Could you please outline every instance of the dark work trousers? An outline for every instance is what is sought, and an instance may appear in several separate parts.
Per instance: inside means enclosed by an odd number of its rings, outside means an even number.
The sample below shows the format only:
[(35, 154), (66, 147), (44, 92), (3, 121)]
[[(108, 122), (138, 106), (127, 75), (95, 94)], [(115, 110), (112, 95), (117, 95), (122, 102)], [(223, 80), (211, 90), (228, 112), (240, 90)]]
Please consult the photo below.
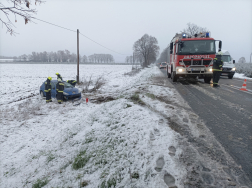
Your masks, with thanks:
[(220, 76), (222, 71), (213, 71), (213, 84), (214, 86), (218, 85), (218, 80), (219, 82)]
[(51, 96), (51, 91), (47, 92), (46, 93), (46, 101), (47, 103), (52, 101)]
[(58, 103), (64, 102), (63, 101), (63, 92), (59, 92), (57, 93), (57, 97)]

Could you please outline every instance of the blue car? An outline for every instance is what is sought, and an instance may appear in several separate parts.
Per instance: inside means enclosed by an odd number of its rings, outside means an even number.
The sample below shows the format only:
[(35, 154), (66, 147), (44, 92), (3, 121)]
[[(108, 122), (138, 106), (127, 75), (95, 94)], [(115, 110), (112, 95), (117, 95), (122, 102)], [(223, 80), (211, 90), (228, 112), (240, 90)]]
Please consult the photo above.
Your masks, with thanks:
[[(81, 91), (77, 88), (74, 87), (70, 84), (64, 81), (63, 80), (64, 86), (64, 90), (63, 92), (64, 100), (75, 99), (81, 99)], [(51, 96), (52, 98), (56, 98), (57, 97), (56, 86), (56, 84), (59, 82), (56, 80), (51, 80), (51, 85), (52, 87), (51, 92)], [(42, 98), (44, 98), (46, 96), (46, 92), (44, 91), (45, 89), (45, 83), (44, 81), (40, 87), (40, 91), (39, 91)]]

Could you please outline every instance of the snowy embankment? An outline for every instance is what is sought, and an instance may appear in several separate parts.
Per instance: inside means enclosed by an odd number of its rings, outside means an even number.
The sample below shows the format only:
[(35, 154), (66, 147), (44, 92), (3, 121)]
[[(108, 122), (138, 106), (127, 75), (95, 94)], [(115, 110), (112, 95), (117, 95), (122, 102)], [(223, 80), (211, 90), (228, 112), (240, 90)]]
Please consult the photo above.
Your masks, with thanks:
[(243, 74), (239, 73), (235, 73), (234, 75), (234, 79), (235, 78), (243, 79), (252, 80), (252, 78), (250, 78), (246, 76)]
[(236, 70), (236, 72), (234, 76), (235, 77), (241, 78), (252, 79), (252, 63), (237, 63), (235, 64)]
[[(131, 185), (149, 187), (165, 187), (176, 183), (178, 188), (185, 173), (183, 168), (176, 163), (180, 150), (176, 148), (176, 133), (166, 125), (166, 121), (158, 114), (139, 104), (138, 91), (139, 87), (148, 85), (150, 77), (160, 71), (154, 68), (143, 70), (135, 76), (124, 76), (123, 74), (131, 71), (131, 66), (81, 66), (80, 71), (85, 72), (85, 77), (105, 75), (106, 84), (99, 92), (92, 96), (113, 96), (116, 100), (100, 104), (90, 102), (86, 104), (84, 99), (79, 106), (74, 106), (70, 101), (60, 105), (54, 99), (52, 103), (47, 104), (39, 96), (39, 86), (46, 77), (54, 75), (57, 71), (66, 79), (73, 79), (75, 72), (75, 65), (14, 65), (0, 65), (4, 70), (1, 79), (2, 84), (1, 97), (1, 165), (1, 187), (33, 187), (45, 185), (49, 187), (76, 187), (80, 185), (90, 187), (120, 186), (127, 187)], [(157, 174), (152, 171), (159, 172), (164, 168), (163, 174)], [(173, 96), (174, 92), (168, 91), (169, 96)], [(169, 156), (169, 146), (171, 151)]]

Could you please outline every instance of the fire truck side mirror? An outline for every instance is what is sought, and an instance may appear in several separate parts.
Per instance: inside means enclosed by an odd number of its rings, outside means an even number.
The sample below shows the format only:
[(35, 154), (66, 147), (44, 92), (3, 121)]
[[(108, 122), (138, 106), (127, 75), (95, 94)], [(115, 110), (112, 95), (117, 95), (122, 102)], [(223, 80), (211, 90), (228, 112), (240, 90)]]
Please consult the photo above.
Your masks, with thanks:
[(173, 52), (173, 43), (174, 42), (170, 43), (170, 54), (174, 53)]
[(222, 41), (219, 41), (219, 51), (221, 51), (222, 45)]
[(233, 64), (235, 64), (235, 60), (233, 60)]

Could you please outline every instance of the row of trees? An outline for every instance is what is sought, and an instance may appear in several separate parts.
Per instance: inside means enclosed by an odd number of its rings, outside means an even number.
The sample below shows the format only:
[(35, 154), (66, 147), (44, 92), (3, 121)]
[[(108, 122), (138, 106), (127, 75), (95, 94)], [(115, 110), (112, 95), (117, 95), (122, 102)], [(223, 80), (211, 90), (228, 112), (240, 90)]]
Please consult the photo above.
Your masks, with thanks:
[[(70, 51), (68, 50), (60, 50), (56, 52), (45, 52), (47, 51), (41, 52), (31, 52), (33, 53), (28, 55), (24, 54), (22, 55), (17, 57), (15, 56), (13, 57), (14, 61), (23, 61), (42, 62), (77, 62), (77, 55), (74, 53), (70, 53)], [(82, 56), (79, 56), (79, 61), (83, 63), (91, 62), (94, 63), (113, 63), (114, 61), (114, 57), (110, 54), (94, 54), (87, 57), (86, 55)]]
[(144, 60), (143, 56), (142, 56), (138, 54), (134, 54), (134, 58), (132, 54), (132, 56), (126, 56), (125, 61), (125, 63), (132, 64), (141, 64), (145, 61)]
[[(89, 56), (88, 55), (89, 62), (100, 63), (114, 63), (114, 57), (110, 54), (94, 54)], [(85, 56), (85, 58), (87, 62), (87, 58)]]

